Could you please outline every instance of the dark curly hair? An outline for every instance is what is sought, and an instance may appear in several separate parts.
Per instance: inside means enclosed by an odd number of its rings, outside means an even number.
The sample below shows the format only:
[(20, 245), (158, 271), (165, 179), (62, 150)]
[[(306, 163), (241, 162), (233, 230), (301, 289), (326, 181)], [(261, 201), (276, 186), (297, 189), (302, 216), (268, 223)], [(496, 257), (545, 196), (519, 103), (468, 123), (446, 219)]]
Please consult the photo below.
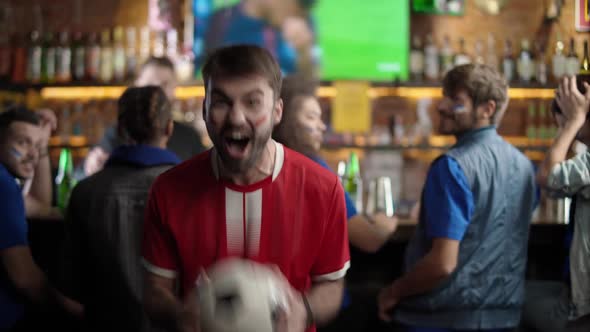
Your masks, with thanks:
[(146, 86), (142, 87), (134, 87), (128, 88), (118, 100), (118, 114), (117, 129), (120, 139), (127, 144), (144, 144), (152, 142), (155, 139), (164, 131), (167, 124), (172, 118), (171, 107), (169, 102), (163, 90), (157, 86)]

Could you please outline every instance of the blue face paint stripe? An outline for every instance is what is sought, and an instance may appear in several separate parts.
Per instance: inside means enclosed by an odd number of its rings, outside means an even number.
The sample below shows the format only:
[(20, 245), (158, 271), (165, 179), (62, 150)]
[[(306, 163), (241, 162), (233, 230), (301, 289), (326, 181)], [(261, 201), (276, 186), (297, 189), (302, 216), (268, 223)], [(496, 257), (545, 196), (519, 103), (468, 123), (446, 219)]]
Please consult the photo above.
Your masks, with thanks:
[(18, 159), (22, 158), (22, 154), (19, 151), (12, 147), (10, 150), (10, 151), (14, 157)]

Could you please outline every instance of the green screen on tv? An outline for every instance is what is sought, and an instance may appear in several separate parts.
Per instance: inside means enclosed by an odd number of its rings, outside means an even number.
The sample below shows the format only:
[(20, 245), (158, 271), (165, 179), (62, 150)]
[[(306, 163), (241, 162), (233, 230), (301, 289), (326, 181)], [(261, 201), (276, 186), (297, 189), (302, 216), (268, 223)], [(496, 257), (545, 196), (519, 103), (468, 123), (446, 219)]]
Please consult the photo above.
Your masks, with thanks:
[[(322, 80), (356, 80), (389, 81), (396, 79), (406, 80), (408, 76), (409, 32), (409, 0), (372, 0), (368, 1), (348, 0), (266, 0), (278, 14), (272, 14), (267, 7), (267, 12), (256, 17), (250, 17), (252, 3), (246, 4), (249, 0), (193, 0), (195, 19), (195, 40), (194, 47), (197, 69), (201, 66), (206, 54), (218, 47), (235, 44), (255, 44), (266, 47), (278, 60), (284, 73), (288, 74), (299, 71), (303, 63), (313, 63)], [(289, 2), (298, 6), (312, 5), (310, 10), (304, 11), (305, 18), (301, 19), (311, 37), (307, 39), (300, 37), (306, 34), (291, 24), (292, 31), (286, 28), (285, 15), (289, 8)], [(294, 47), (303, 40), (311, 40), (309, 47)], [(302, 61), (301, 53), (309, 55), (310, 61)], [(256, 3), (265, 3), (256, 0), (252, 1)]]

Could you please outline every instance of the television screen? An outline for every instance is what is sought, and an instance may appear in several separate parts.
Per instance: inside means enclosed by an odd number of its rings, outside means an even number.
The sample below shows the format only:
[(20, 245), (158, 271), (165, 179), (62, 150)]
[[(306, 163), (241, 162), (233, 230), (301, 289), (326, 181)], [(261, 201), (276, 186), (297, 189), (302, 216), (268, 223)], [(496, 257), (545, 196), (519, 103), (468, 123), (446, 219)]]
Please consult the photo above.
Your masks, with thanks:
[(200, 69), (206, 54), (217, 47), (235, 44), (256, 44), (267, 48), (278, 60), (284, 73), (303, 72), (314, 72), (323, 80), (333, 80), (358, 79), (376, 81), (406, 80), (408, 76), (409, 32), (409, 0), (373, 0), (369, 1), (345, 0), (193, 0), (193, 9), (195, 17), (195, 35), (194, 50), (196, 57), (196, 70)]

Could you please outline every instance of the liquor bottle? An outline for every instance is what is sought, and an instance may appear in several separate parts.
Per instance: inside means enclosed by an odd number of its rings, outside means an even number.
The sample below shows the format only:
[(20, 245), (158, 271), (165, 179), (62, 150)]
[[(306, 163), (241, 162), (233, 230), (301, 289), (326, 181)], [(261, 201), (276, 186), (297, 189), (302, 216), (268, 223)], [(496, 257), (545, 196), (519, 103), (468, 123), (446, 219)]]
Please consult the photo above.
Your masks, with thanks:
[(460, 38), (459, 43), (459, 52), (455, 55), (454, 60), (454, 66), (457, 66), (471, 63), (471, 57), (467, 54), (465, 46), (465, 40), (462, 38)]
[(54, 38), (53, 33), (49, 32), (45, 36), (44, 43), (42, 48), (41, 65), (41, 81), (44, 83), (51, 83), (55, 82), (56, 74), (56, 47), (54, 43)]
[(530, 45), (528, 39), (524, 38), (521, 42), (521, 51), (518, 58), (517, 69), (518, 75), (521, 82), (526, 84), (530, 83), (534, 74), (534, 61), (532, 53), (530, 51)]
[(548, 133), (547, 120), (547, 115), (545, 105), (543, 101), (540, 101), (539, 104), (538, 109), (539, 109), (537, 125), (537, 136), (535, 136), (539, 139), (544, 139), (548, 138), (549, 132)]
[(167, 57), (173, 61), (177, 60), (178, 54), (178, 34), (177, 30), (173, 29), (170, 29), (166, 34), (166, 51), (165, 53)]
[(541, 86), (545, 86), (548, 82), (547, 71), (548, 71), (547, 67), (547, 63), (545, 54), (545, 50), (541, 42), (538, 41), (536, 44), (536, 71), (535, 76), (536, 80)]
[(557, 82), (561, 80), (565, 74), (566, 70), (566, 58), (564, 54), (564, 49), (565, 47), (563, 42), (558, 35), (556, 44), (555, 49), (555, 53), (552, 59), (552, 74), (554, 82)]
[(113, 48), (111, 42), (111, 34), (109, 29), (104, 29), (101, 35), (101, 41), (100, 64), (100, 71), (99, 75), (101, 83), (110, 83), (113, 79)]
[(86, 48), (83, 41), (83, 36), (80, 31), (76, 31), (73, 36), (72, 48), (72, 52), (71, 73), (74, 81), (83, 81), (85, 77), (86, 52)]
[(582, 75), (590, 75), (590, 60), (588, 48), (588, 41), (584, 39), (584, 56), (583, 56), (579, 70), (579, 74)]
[(59, 36), (59, 43), (56, 49), (56, 81), (60, 83), (66, 83), (70, 82), (72, 77), (71, 72), (71, 68), (72, 54), (71, 45), (69, 45), (69, 36), (67, 31), (62, 31)]
[(441, 77), (445, 77), (443, 76), (454, 67), (453, 62), (454, 56), (449, 36), (445, 35), (443, 38), (443, 42), (440, 54)]
[(151, 49), (150, 44), (151, 46), (150, 32), (149, 27), (145, 26), (141, 28), (140, 33), (140, 47), (139, 51), (140, 51), (139, 55), (140, 65), (144, 63), (151, 55)]
[(351, 152), (350, 154), (346, 171), (346, 176), (343, 183), (345, 190), (349, 195), (354, 203), (358, 213), (362, 213), (363, 209), (363, 204), (362, 195), (363, 191), (362, 180), (360, 173), (360, 168), (359, 161), (358, 157), (355, 152)]
[(15, 34), (15, 37), (13, 53), (12, 64), (11, 81), (14, 83), (24, 83), (26, 79), (27, 73), (27, 49), (23, 39), (21, 35)]
[(41, 80), (41, 64), (42, 50), (39, 31), (33, 30), (29, 36), (29, 41), (27, 59), (27, 67), (26, 78), (28, 82), (35, 83), (39, 83)]
[(126, 61), (125, 48), (123, 43), (124, 31), (122, 27), (119, 26), (114, 29), (113, 36), (113, 77), (116, 82), (122, 82), (125, 78), (126, 71), (125, 68)]
[(9, 33), (2, 33), (0, 36), (0, 81), (4, 81), (9, 82), (11, 75), (11, 70), (12, 54), (13, 50), (11, 46), (11, 39)]
[(88, 42), (85, 54), (86, 58), (85, 68), (86, 72), (86, 76), (87, 80), (94, 82), (98, 81), (99, 77), (100, 70), (101, 48), (98, 42), (98, 34), (94, 32), (89, 34), (88, 38)]
[(431, 34), (428, 34), (426, 38), (426, 44), (424, 48), (425, 63), (424, 74), (426, 79), (430, 81), (437, 81), (439, 77), (440, 70), (438, 50)]
[(575, 43), (574, 38), (570, 38), (570, 47), (569, 52), (566, 59), (566, 70), (565, 74), (568, 76), (573, 76), (577, 74), (580, 67), (580, 62), (576, 53), (575, 47)]
[(410, 53), (410, 75), (412, 81), (421, 81), (424, 73), (424, 55), (421, 41), (419, 36), (414, 36), (412, 42), (412, 47)]
[(157, 57), (164, 57), (166, 54), (165, 42), (166, 36), (165, 32), (156, 32), (154, 38), (153, 51), (153, 55)]
[(84, 111), (84, 106), (82, 102), (76, 101), (73, 106), (73, 111), (71, 119), (72, 135), (75, 136), (82, 136), (87, 134), (84, 124), (84, 118), (85, 120)]
[(485, 64), (485, 61), (483, 53), (484, 53), (484, 45), (482, 40), (478, 39), (475, 44), (474, 51), (474, 63), (482, 65)]
[(504, 55), (502, 61), (502, 72), (507, 82), (512, 82), (514, 78), (515, 70), (515, 65), (514, 61), (511, 41), (507, 39), (504, 45)]
[(135, 77), (138, 65), (137, 60), (137, 46), (136, 31), (135, 27), (128, 27), (126, 31), (126, 50), (125, 52), (126, 62), (125, 66), (126, 70), (126, 75), (125, 75), (127, 79), (131, 79)]
[(488, 36), (487, 45), (487, 50), (485, 62), (488, 66), (492, 67), (494, 70), (498, 70), (498, 58), (496, 52), (496, 48), (494, 35), (491, 32)]
[(535, 106), (533, 102), (534, 101), (530, 101), (528, 107), (527, 124), (526, 135), (529, 140), (529, 144), (537, 138), (536, 117), (536, 113)]
[(55, 181), (56, 188), (57, 194), (57, 205), (59, 209), (63, 212), (67, 211), (68, 202), (69, 204), (70, 195), (76, 183), (76, 181), (73, 176), (73, 162), (71, 150), (67, 148), (62, 149), (60, 154), (58, 172)]
[(579, 81), (588, 82), (590, 82), (590, 61), (588, 47), (588, 41), (584, 39), (584, 53), (579, 70), (578, 74), (577, 75), (578, 81), (578, 85), (584, 84)]

